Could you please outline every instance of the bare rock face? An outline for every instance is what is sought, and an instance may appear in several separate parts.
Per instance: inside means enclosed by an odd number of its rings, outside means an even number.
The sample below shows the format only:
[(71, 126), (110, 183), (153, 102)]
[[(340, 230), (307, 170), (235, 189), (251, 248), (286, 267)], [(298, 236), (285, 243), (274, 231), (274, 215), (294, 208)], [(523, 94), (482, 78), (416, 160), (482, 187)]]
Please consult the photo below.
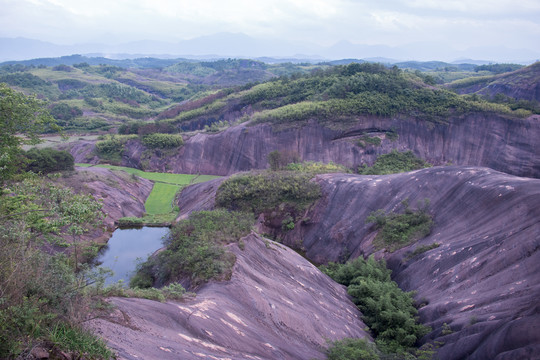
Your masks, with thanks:
[[(540, 352), (540, 208), (540, 180), (516, 177), (484, 168), (450, 166), (425, 169), (408, 173), (383, 176), (366, 176), (342, 174), (319, 175), (316, 179), (323, 189), (323, 198), (305, 214), (310, 220), (309, 224), (299, 224), (284, 240), (293, 245), (300, 239), (308, 257), (318, 262), (342, 260), (373, 254), (386, 259), (389, 267), (393, 270), (393, 279), (406, 291), (415, 290), (417, 301), (427, 304), (419, 310), (420, 320), (434, 330), (422, 340), (436, 340), (443, 343), (438, 352), (439, 359), (520, 359), (537, 357)], [(374, 250), (372, 243), (377, 230), (365, 220), (370, 212), (381, 208), (388, 212), (402, 209), (401, 201), (408, 198), (412, 208), (417, 202), (429, 197), (435, 224), (430, 235), (416, 243), (392, 253)], [(428, 246), (436, 243), (441, 245), (436, 248), (412, 257), (412, 251), (421, 246)]]
[[(458, 165), (484, 166), (519, 176), (540, 177), (540, 147), (535, 145), (540, 137), (540, 116), (532, 116), (527, 119), (511, 119), (498, 115), (485, 113), (450, 119), (449, 124), (437, 124), (416, 119), (398, 118), (358, 117), (346, 131), (331, 130), (313, 122), (303, 127), (276, 131), (269, 125), (264, 124), (252, 126), (238, 125), (217, 134), (200, 133), (186, 140), (184, 146), (177, 151), (166, 155), (158, 154), (144, 160), (146, 168), (155, 171), (170, 171), (178, 173), (229, 175), (239, 171), (268, 168), (267, 155), (276, 150), (296, 153), (301, 160), (339, 163), (351, 168), (364, 164), (372, 164), (379, 155), (388, 153), (393, 149), (400, 151), (411, 150), (418, 156), (435, 165), (453, 164)], [(122, 165), (141, 168), (141, 158), (144, 148), (139, 142), (131, 140), (126, 146)], [(378, 136), (382, 141), (380, 145), (359, 146), (357, 143), (361, 136)], [(399, 135), (397, 139), (389, 137), (389, 132)]]
[(209, 284), (202, 288), (194, 299), (178, 302), (161, 303), (149, 300), (114, 298), (110, 301), (118, 308), (111, 318), (93, 320), (90, 327), (106, 340), (122, 359), (272, 359), (325, 359), (324, 350), (327, 346), (326, 339), (335, 340), (347, 337), (370, 337), (362, 330), (365, 326), (360, 320), (358, 311), (348, 298), (345, 288), (337, 284), (294, 251), (254, 234), (243, 237), (244, 249), (240, 249), (236, 244), (230, 246), (230, 250), (236, 255), (236, 261), (231, 279), (227, 281)]
[(215, 203), (215, 196), (218, 188), (225, 179), (224, 177), (192, 185), (186, 187), (182, 190), (178, 199), (178, 203), (180, 210), (179, 216), (177, 217), (177, 221), (188, 217), (191, 212), (195, 211), (210, 210), (214, 209)]
[(81, 140), (80, 141), (64, 144), (59, 145), (57, 149), (69, 151), (74, 158), (75, 163), (85, 163), (96, 164), (99, 162), (99, 158), (92, 153), (95, 147), (95, 141)]
[(125, 172), (117, 171), (112, 171), (106, 168), (92, 167), (76, 167), (76, 172), (72, 177), (64, 178), (59, 178), (63, 183), (73, 188), (79, 193), (86, 193), (90, 194), (102, 202), (103, 206), (102, 210), (106, 214), (105, 223), (110, 231), (115, 228), (114, 222), (122, 217), (141, 217), (145, 212), (145, 202), (153, 187), (153, 183), (149, 180), (137, 177), (133, 177)]

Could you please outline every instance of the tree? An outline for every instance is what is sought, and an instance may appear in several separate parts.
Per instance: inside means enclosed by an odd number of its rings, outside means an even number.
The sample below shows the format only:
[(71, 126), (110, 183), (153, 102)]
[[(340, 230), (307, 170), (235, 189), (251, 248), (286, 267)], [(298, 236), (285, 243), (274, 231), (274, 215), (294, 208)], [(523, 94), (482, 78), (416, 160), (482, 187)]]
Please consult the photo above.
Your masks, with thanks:
[(59, 130), (54, 119), (47, 110), (44, 103), (33, 96), (27, 96), (10, 88), (5, 83), (0, 83), (0, 185), (8, 179), (17, 171), (19, 164), (17, 157), (20, 153), (22, 144), (36, 144), (40, 141), (37, 135), (48, 129)]

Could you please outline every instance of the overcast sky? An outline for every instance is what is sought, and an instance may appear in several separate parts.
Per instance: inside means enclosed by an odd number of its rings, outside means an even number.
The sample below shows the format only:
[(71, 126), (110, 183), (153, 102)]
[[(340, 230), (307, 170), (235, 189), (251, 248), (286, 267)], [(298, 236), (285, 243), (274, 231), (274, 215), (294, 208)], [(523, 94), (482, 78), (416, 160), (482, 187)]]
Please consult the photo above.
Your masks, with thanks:
[(437, 42), (459, 49), (486, 46), (502, 46), (540, 51), (540, 0), (25, 0), (24, 0), (0, 0), (0, 37), (24, 37), (64, 44), (91, 42), (119, 43), (147, 39), (152, 40), (175, 41), (223, 32), (242, 33), (259, 38), (274, 38), (305, 41), (327, 46), (344, 40), (357, 44), (382, 44), (392, 46), (420, 42)]

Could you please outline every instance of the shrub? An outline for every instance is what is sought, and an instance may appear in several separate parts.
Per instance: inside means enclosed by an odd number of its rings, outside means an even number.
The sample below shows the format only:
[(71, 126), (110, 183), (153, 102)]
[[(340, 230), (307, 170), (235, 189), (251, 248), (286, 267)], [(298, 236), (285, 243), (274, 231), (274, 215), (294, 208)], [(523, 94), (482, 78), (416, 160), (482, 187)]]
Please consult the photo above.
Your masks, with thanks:
[(223, 182), (218, 189), (216, 197), (216, 205), (234, 210), (247, 211), (258, 214), (266, 210), (273, 209), (284, 203), (298, 209), (303, 209), (321, 196), (320, 188), (318, 184), (310, 181), (313, 176), (308, 173), (286, 172), (263, 172), (259, 173), (236, 175)]
[(277, 171), (282, 169), (288, 165), (292, 163), (297, 163), (300, 161), (298, 153), (291, 151), (283, 151), (275, 150), (270, 152), (267, 157), (270, 168), (273, 171)]
[(125, 144), (128, 140), (138, 138), (138, 136), (134, 135), (118, 136), (112, 135), (107, 139), (96, 142), (96, 153), (102, 158), (108, 160), (116, 161), (120, 161), (121, 156), (123, 152)]
[(92, 357), (104, 359), (108, 359), (113, 358), (113, 352), (107, 348), (105, 341), (97, 337), (88, 331), (76, 326), (63, 323), (58, 323), (49, 330), (48, 340), (55, 346), (68, 352), (77, 357), (83, 357), (93, 353)]
[[(87, 280), (85, 271), (75, 271), (78, 258), (59, 254), (54, 255), (41, 250), (45, 246), (49, 249), (59, 241), (65, 242), (61, 235), (73, 235), (70, 248), (75, 255), (80, 246), (78, 236), (97, 224), (100, 213), (101, 204), (91, 197), (75, 194), (69, 189), (53, 185), (48, 180), (32, 175), (27, 175), (23, 181), (16, 183), (8, 183), (6, 190), (0, 193), (0, 359), (22, 357), (37, 343), (52, 343), (61, 350), (70, 351), (78, 351), (75, 346), (82, 346), (90, 340), (87, 336), (70, 335), (66, 338), (59, 338), (57, 329), (73, 329), (78, 316), (84, 313), (83, 307), (87, 301), (80, 290)], [(104, 353), (93, 348), (87, 348), (81, 351), (87, 352), (89, 358), (99, 358)]]
[(147, 261), (138, 265), (136, 276), (130, 281), (130, 286), (147, 286), (155, 284), (161, 284), (188, 278), (191, 286), (196, 286), (211, 279), (219, 279), (227, 276), (232, 268), (234, 257), (231, 253), (226, 252), (224, 245), (238, 240), (249, 233), (254, 220), (252, 214), (222, 210), (193, 212), (187, 220), (181, 221), (174, 225), (169, 236), (165, 241), (166, 249)]
[(364, 339), (356, 339), (347, 338), (330, 343), (330, 346), (326, 352), (328, 360), (379, 360), (380, 358), (379, 353), (375, 345), (369, 343)]
[(66, 170), (74, 170), (74, 158), (69, 152), (61, 150), (57, 150), (50, 148), (46, 148), (40, 149), (36, 148), (32, 148), (23, 155), (28, 159), (25, 170), (37, 173), (47, 174), (48, 173)]
[(364, 175), (381, 175), (412, 171), (432, 166), (430, 164), (421, 159), (416, 157), (412, 151), (400, 152), (394, 149), (389, 154), (380, 155), (371, 167), (363, 166), (358, 169), (358, 173)]
[(380, 138), (376, 136), (363, 136), (358, 140), (357, 144), (362, 147), (364, 148), (368, 145), (378, 146), (380, 145), (382, 141), (381, 138)]
[(308, 162), (302, 162), (288, 163), (284, 170), (304, 173), (317, 174), (335, 173), (340, 172), (344, 173), (348, 173), (351, 171), (343, 165), (332, 163), (334, 162), (327, 163), (307, 161)]
[(438, 243), (432, 243), (432, 244), (420, 246), (418, 247), (411, 253), (407, 256), (407, 259), (411, 259), (416, 256), (418, 255), (426, 252), (439, 247), (441, 245)]
[(171, 134), (154, 133), (143, 136), (142, 141), (146, 147), (156, 149), (156, 148), (163, 149), (175, 148), (179, 147), (183, 145), (183, 139), (181, 135)]
[(55, 66), (51, 69), (54, 71), (56, 71), (71, 72), (75, 70), (73, 68), (69, 66), (64, 64), (60, 64), (60, 65)]
[(404, 212), (400, 214), (396, 213), (387, 214), (381, 209), (370, 214), (366, 220), (366, 222), (374, 223), (379, 232), (373, 241), (373, 245), (378, 249), (386, 248), (390, 252), (394, 251), (408, 245), (412, 242), (427, 236), (430, 232), (433, 225), (433, 221), (431, 216), (428, 212), (429, 203), (429, 199), (425, 199), (424, 206), (417, 210), (410, 209), (407, 200), (404, 201), (405, 208)]
[(321, 267), (321, 270), (338, 282), (348, 287), (348, 293), (353, 297), (353, 301), (363, 314), (363, 320), (370, 328), (376, 339), (377, 346), (385, 353), (402, 353), (412, 350), (418, 340), (430, 330), (426, 327), (417, 323), (416, 318), (417, 311), (414, 305), (413, 294), (409, 292), (403, 292), (391, 278), (391, 271), (387, 269), (384, 261), (376, 262), (372, 256), (366, 260), (360, 257), (345, 264), (330, 263), (326, 266)]

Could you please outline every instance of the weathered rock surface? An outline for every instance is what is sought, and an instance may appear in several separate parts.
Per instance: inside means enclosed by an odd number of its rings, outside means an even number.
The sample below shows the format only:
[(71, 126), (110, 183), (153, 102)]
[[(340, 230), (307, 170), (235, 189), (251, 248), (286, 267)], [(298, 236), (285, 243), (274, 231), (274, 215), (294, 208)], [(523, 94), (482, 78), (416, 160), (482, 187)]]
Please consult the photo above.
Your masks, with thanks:
[(186, 187), (182, 190), (178, 199), (178, 203), (180, 210), (178, 218), (177, 216), (177, 221), (188, 217), (190, 213), (194, 211), (211, 210), (215, 207), (215, 195), (218, 188), (225, 179), (224, 177), (192, 185)]
[(345, 289), (333, 281), (295, 252), (281, 245), (252, 234), (243, 239), (245, 246), (243, 251), (235, 244), (229, 247), (237, 258), (231, 279), (227, 281), (209, 284), (202, 288), (194, 299), (181, 302), (162, 303), (141, 299), (112, 298), (111, 302), (118, 308), (111, 318), (93, 320), (90, 326), (116, 350), (120, 359), (273, 359), (325, 359), (326, 339), (334, 340), (346, 337), (370, 337), (362, 330), (365, 326), (360, 320), (358, 311), (348, 298)]
[[(109, 231), (114, 229), (114, 222), (122, 217), (141, 217), (145, 212), (145, 202), (153, 187), (153, 183), (149, 180), (133, 176), (121, 171), (112, 171), (106, 168), (92, 167), (76, 167), (76, 173), (70, 177), (64, 178), (59, 178), (61, 182), (75, 189), (76, 192), (90, 194), (102, 202), (103, 206), (102, 210), (107, 215), (104, 221)], [(109, 235), (105, 235), (107, 239)]]
[[(312, 221), (306, 225), (298, 225), (284, 240), (294, 246), (300, 238), (308, 258), (320, 262), (333, 261), (375, 253), (379, 257), (384, 257), (393, 272), (393, 277), (404, 290), (415, 290), (419, 301), (428, 303), (419, 310), (420, 320), (434, 329), (424, 340), (433, 339), (444, 343), (438, 353), (439, 359), (510, 359), (537, 358), (540, 353), (540, 217), (540, 180), (516, 177), (484, 168), (450, 166), (425, 169), (408, 173), (383, 176), (366, 176), (343, 174), (320, 175), (315, 179), (322, 185), (323, 197), (305, 216)], [(435, 225), (430, 235), (417, 243), (392, 253), (376, 252), (372, 245), (376, 229), (365, 221), (370, 212), (382, 208), (387, 212), (401, 209), (401, 201), (407, 198), (412, 206), (426, 198), (430, 199)], [(410, 253), (418, 247), (439, 242), (440, 247), (409, 258)], [(453, 333), (442, 332), (443, 323), (447, 323)]]
[[(396, 149), (400, 151), (411, 150), (418, 156), (435, 165), (453, 164), (458, 165), (484, 166), (519, 176), (540, 177), (540, 147), (535, 145), (540, 137), (540, 116), (536, 115), (525, 119), (512, 119), (493, 114), (485, 113), (450, 119), (449, 124), (437, 124), (416, 119), (367, 117), (360, 117), (345, 131), (331, 130), (313, 122), (303, 127), (276, 131), (269, 125), (262, 124), (253, 126), (237, 125), (217, 134), (199, 133), (186, 140), (184, 146), (176, 151), (167, 151), (166, 155), (158, 151), (149, 158), (141, 159), (146, 148), (137, 140), (128, 140), (121, 165), (138, 168), (143, 168), (153, 171), (198, 174), (229, 175), (237, 172), (268, 168), (267, 156), (271, 151), (278, 150), (297, 154), (301, 160), (339, 163), (351, 168), (364, 164), (372, 164), (378, 156)], [(93, 146), (91, 142), (86, 141), (68, 145), (76, 162), (97, 163), (98, 159), (92, 155)], [(383, 140), (380, 146), (368, 145), (364, 148), (355, 144), (362, 135), (377, 136)], [(400, 136), (394, 141), (386, 138), (387, 131), (393, 131)]]
[[(337, 131), (312, 123), (304, 127), (275, 132), (270, 125), (259, 125), (253, 126), (237, 125), (217, 134), (200, 133), (186, 140), (185, 145), (170, 156), (153, 156), (146, 163), (147, 168), (157, 171), (171, 171), (177, 173), (196, 173), (220, 175), (229, 175), (239, 171), (268, 168), (267, 156), (271, 151), (280, 150), (298, 154), (300, 159), (308, 161), (334, 162), (354, 168), (362, 164), (372, 164), (378, 156), (396, 149), (400, 151), (413, 150), (416, 155), (435, 165), (445, 164), (483, 166), (520, 176), (540, 177), (540, 147), (535, 145), (540, 137), (540, 116), (532, 116), (527, 119), (509, 119), (498, 115), (486, 114), (477, 114), (453, 120), (448, 124), (435, 124), (421, 120), (366, 117), (359, 118), (347, 131)], [(122, 164), (139, 168), (144, 147), (135, 141), (130, 141), (126, 147)], [(355, 143), (364, 134), (383, 138), (380, 146), (369, 145), (364, 149)], [(400, 136), (395, 142), (386, 138), (385, 132), (393, 130)]]

